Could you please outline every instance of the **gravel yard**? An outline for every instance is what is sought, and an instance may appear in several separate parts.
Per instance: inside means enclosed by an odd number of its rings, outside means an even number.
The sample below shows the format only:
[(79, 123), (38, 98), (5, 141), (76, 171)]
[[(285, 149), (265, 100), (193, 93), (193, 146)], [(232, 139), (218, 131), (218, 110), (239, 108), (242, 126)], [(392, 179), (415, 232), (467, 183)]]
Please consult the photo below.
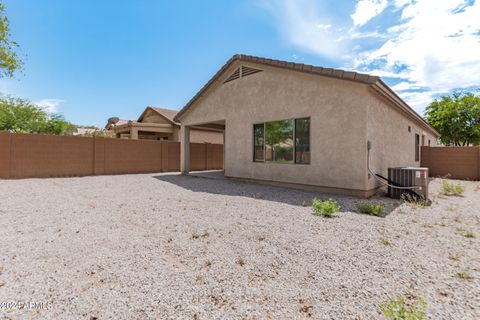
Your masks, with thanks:
[[(480, 183), (459, 181), (466, 189), (463, 197), (440, 196), (441, 179), (434, 180), (430, 185), (433, 205), (424, 209), (383, 197), (372, 199), (385, 204), (388, 215), (382, 218), (355, 213), (356, 199), (239, 182), (166, 174), (134, 175), (0, 181), (0, 319), (34, 318), (51, 319), (210, 319), (382, 319), (378, 305), (400, 294), (415, 293), (427, 302), (428, 319), (480, 319)], [(309, 205), (313, 197), (336, 199), (343, 208), (337, 217), (329, 219), (313, 215)], [(6, 302), (46, 302), (46, 308), (34, 310), (7, 308)]]

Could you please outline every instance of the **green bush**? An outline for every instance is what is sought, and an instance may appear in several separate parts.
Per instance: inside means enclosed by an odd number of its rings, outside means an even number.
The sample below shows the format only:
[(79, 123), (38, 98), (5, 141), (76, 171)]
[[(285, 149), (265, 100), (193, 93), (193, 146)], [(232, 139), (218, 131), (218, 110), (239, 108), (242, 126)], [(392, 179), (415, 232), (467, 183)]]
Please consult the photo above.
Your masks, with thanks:
[(421, 320), (425, 319), (426, 302), (421, 298), (410, 294), (406, 296), (399, 295), (394, 299), (385, 302), (380, 305), (380, 309), (387, 319), (392, 320)]
[(315, 198), (312, 201), (312, 206), (315, 214), (318, 215), (325, 217), (333, 217), (335, 213), (340, 211), (340, 207), (335, 200), (330, 199), (326, 200), (322, 200)]
[(463, 193), (465, 189), (465, 188), (460, 184), (449, 183), (448, 181), (444, 180), (442, 186), (442, 190), (444, 195), (451, 196), (461, 196)]
[(357, 208), (360, 213), (377, 216), (382, 216), (384, 212), (384, 205), (373, 202), (361, 202), (357, 204)]

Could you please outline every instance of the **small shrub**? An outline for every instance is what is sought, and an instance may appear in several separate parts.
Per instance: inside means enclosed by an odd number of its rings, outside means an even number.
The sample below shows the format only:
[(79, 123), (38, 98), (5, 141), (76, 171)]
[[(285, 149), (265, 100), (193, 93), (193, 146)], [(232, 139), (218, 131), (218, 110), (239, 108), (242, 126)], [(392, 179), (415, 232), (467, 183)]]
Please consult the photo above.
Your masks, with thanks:
[(192, 239), (196, 239), (194, 240), (201, 238), (205, 238), (209, 236), (209, 235), (208, 231), (205, 230), (202, 234), (198, 234), (197, 232), (192, 233)]
[(380, 309), (387, 319), (392, 320), (421, 320), (425, 319), (425, 315), (426, 303), (422, 298), (409, 294), (406, 296), (402, 295), (398, 295), (395, 299), (389, 300), (385, 302), (380, 305)]
[(463, 237), (470, 238), (475, 238), (475, 234), (471, 231), (465, 231), (463, 235), (465, 236)]
[(358, 209), (360, 213), (377, 216), (382, 216), (384, 212), (384, 205), (373, 202), (361, 202), (357, 204), (357, 209)]
[(473, 280), (473, 278), (469, 273), (465, 272), (459, 272), (455, 275), (460, 279), (465, 280)]
[(381, 229), (383, 230), (379, 230), (381, 236), (380, 238), (380, 242), (385, 246), (389, 246), (391, 244), (386, 234), (386, 233), (385, 229)]
[(423, 198), (416, 196), (413, 195), (409, 193), (404, 193), (401, 195), (401, 199), (409, 206), (414, 209), (424, 209), (427, 204), (427, 202)]
[(242, 267), (246, 264), (245, 260), (241, 257), (237, 259), (236, 263)]
[(449, 259), (455, 261), (459, 261), (461, 257), (462, 256), (458, 253), (453, 253), (449, 254)]
[(312, 201), (312, 206), (315, 214), (318, 215), (325, 217), (333, 217), (335, 213), (340, 211), (340, 207), (335, 200), (330, 199), (326, 200), (320, 200), (316, 198), (315, 197)]
[(256, 237), (256, 240), (259, 241), (264, 241), (265, 240), (265, 236), (260, 235)]
[(388, 246), (390, 245), (390, 242), (387, 237), (383, 236), (380, 238), (380, 241), (383, 245)]
[(465, 190), (465, 188), (460, 184), (449, 183), (447, 180), (444, 180), (442, 186), (442, 192), (444, 195), (451, 196), (461, 196)]

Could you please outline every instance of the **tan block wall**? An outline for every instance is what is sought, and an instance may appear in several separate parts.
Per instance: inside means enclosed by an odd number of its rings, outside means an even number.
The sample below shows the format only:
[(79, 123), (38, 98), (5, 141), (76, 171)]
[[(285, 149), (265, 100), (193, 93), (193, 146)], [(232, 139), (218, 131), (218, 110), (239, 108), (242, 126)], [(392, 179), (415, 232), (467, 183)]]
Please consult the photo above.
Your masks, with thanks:
[(195, 143), (206, 143), (219, 144), (223, 144), (223, 133), (221, 132), (206, 131), (200, 130), (196, 130), (192, 129), (191, 131), (190, 129), (190, 142)]
[[(41, 135), (13, 134), (6, 132), (0, 132), (0, 178), (31, 178), (81, 176), (111, 174), (125, 174), (176, 171), (180, 171), (180, 142), (147, 140), (115, 139), (111, 138)], [(223, 169), (223, 146), (215, 144), (203, 144), (192, 144), (200, 148), (197, 152), (192, 152), (191, 156), (201, 161), (196, 170)]]
[(430, 176), (435, 177), (448, 177), (454, 179), (476, 180), (480, 180), (480, 147), (422, 147), (422, 166), (429, 167)]
[[(223, 134), (224, 133), (220, 132), (197, 130), (192, 129), (191, 131), (190, 129), (190, 142), (193, 143), (206, 143), (219, 144), (223, 144)], [(173, 141), (181, 141), (180, 132), (180, 128), (175, 126), (174, 131), (172, 138)]]

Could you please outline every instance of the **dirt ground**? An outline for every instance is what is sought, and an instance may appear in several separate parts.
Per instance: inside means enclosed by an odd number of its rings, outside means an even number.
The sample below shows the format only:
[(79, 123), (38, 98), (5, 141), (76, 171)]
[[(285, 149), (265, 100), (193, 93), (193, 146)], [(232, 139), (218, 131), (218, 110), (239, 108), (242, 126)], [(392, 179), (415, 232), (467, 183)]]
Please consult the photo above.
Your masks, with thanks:
[[(381, 319), (380, 304), (401, 294), (421, 297), (427, 304), (427, 319), (479, 319), (480, 313), (480, 182), (456, 181), (466, 188), (462, 197), (450, 197), (441, 194), (441, 179), (432, 180), (430, 186), (433, 203), (430, 207), (415, 206), (381, 196), (371, 199), (385, 205), (386, 217), (374, 217), (355, 212), (358, 199), (226, 180), (217, 180), (171, 174), (146, 174), (140, 175), (104, 176), (78, 178), (10, 180), (0, 181), (0, 319), (259, 319)], [(336, 199), (343, 209), (334, 219), (323, 218), (312, 214), (311, 201), (314, 197)]]

